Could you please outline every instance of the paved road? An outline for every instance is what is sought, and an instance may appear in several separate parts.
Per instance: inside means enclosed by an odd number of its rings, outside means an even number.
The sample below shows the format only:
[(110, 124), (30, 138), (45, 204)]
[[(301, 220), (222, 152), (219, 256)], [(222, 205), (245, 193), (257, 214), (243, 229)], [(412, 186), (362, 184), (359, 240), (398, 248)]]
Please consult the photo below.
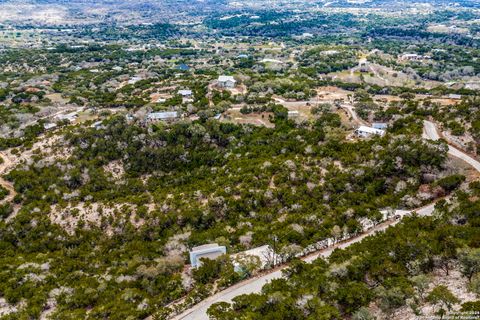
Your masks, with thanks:
[[(476, 160), (459, 149), (453, 146), (449, 145), (448, 153), (451, 155), (461, 159), (470, 165), (476, 170), (480, 172), (480, 163)], [(439, 140), (440, 136), (438, 132), (434, 123), (430, 121), (424, 121), (424, 128), (423, 137), (433, 140)]]
[(440, 139), (440, 135), (439, 135), (435, 125), (433, 122), (429, 121), (424, 121), (423, 138), (424, 138), (436, 141)]
[[(231, 302), (234, 297), (244, 294), (256, 293), (260, 292), (262, 287), (267, 283), (274, 279), (279, 279), (282, 275), (282, 270), (289, 266), (283, 266), (282, 268), (262, 276), (250, 279), (237, 284), (206, 299), (179, 315), (172, 318), (174, 320), (208, 320), (207, 311), (212, 304), (223, 301), (227, 302)], [(310, 263), (319, 257), (329, 257), (336, 248), (345, 248), (364, 239), (365, 238), (396, 224), (399, 221), (388, 221), (372, 229), (366, 233), (348, 240), (337, 245), (307, 256), (301, 260)], [(480, 162), (472, 158), (468, 155), (453, 147), (449, 147), (448, 153), (461, 159), (473, 166), (476, 170), (480, 172)], [(421, 216), (427, 216), (433, 214), (435, 203), (412, 211), (406, 210), (396, 210), (395, 214), (403, 217), (414, 211)], [(433, 122), (425, 121), (424, 126), (424, 138), (434, 140), (438, 140), (440, 137)]]

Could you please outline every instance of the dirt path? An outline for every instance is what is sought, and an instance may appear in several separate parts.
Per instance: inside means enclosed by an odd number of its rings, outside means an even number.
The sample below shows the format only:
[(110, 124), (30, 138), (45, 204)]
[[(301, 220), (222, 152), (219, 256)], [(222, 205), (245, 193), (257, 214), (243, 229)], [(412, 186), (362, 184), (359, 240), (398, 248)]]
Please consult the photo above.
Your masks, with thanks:
[(13, 203), (14, 197), (15, 199), (16, 193), (13, 183), (5, 179), (4, 176), (6, 174), (14, 167), (15, 163), (12, 159), (7, 153), (8, 152), (2, 151), (4, 152), (0, 152), (0, 157), (4, 160), (0, 165), (0, 185), (4, 188), (10, 192), (4, 199), (0, 201), (0, 205), (8, 203), (12, 204), (13, 212), (6, 219), (7, 222), (15, 217), (19, 211), (21, 206)]
[(13, 165), (13, 162), (9, 156), (4, 152), (0, 152), (0, 156), (3, 160), (3, 161), (0, 165), (0, 185), (9, 191), (9, 195), (7, 195), (4, 199), (0, 201), (0, 204), (2, 204), (13, 201), (14, 196), (15, 197), (16, 193), (14, 189), (13, 183), (10, 182), (4, 179), (3, 177)]

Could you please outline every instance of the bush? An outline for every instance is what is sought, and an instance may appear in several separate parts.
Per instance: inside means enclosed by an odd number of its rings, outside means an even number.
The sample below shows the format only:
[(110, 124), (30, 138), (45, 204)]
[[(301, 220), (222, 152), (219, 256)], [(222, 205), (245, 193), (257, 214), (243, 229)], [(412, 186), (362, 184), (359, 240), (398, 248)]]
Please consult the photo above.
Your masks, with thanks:
[(462, 304), (462, 306), (460, 310), (460, 312), (475, 311), (480, 311), (480, 300), (476, 300), (478, 301), (467, 302)]
[(0, 205), (0, 219), (2, 219), (6, 218), (11, 214), (13, 210), (11, 206), (12, 205), (6, 204), (2, 205)]
[(449, 192), (450, 192), (456, 189), (459, 185), (465, 181), (466, 177), (462, 175), (458, 174), (454, 175), (452, 175), (438, 180), (436, 184), (444, 189)]
[(6, 199), (4, 198), (9, 195), (10, 192), (6, 189), (4, 187), (0, 186), (0, 200)]

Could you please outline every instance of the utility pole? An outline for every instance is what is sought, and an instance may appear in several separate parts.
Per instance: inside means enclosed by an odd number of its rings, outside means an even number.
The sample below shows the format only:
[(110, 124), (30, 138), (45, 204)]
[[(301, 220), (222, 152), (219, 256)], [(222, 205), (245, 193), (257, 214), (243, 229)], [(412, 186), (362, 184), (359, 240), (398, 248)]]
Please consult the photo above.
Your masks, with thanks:
[(275, 235), (274, 234), (272, 238), (273, 242), (273, 258), (272, 256), (273, 263), (273, 267), (275, 267), (277, 262), (276, 259), (276, 244), (278, 240), (278, 237)]

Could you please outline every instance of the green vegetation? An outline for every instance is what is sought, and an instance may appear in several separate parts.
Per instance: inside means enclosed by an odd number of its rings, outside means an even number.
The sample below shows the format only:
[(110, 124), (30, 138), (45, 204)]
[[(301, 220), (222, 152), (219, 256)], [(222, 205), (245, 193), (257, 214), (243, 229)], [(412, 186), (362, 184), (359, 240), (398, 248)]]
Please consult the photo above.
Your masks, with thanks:
[[(406, 306), (415, 310), (427, 302), (435, 306), (435, 312), (442, 316), (460, 301), (446, 286), (441, 285), (429, 289), (430, 277), (433, 270), (440, 268), (446, 277), (457, 262), (461, 265), (462, 274), (469, 279), (474, 275), (478, 275), (480, 264), (478, 257), (478, 212), (480, 201), (470, 199), (470, 195), (478, 195), (478, 189), (472, 185), (471, 191), (457, 193), (456, 200), (457, 206), (450, 207), (444, 202), (436, 205), (437, 217), (412, 217), (378, 235), (369, 238), (344, 250), (336, 250), (327, 262), (321, 258), (310, 264), (296, 260), (284, 273), (286, 278), (276, 280), (264, 287), (262, 293), (236, 297), (232, 305), (224, 303), (215, 305), (208, 310), (213, 319), (241, 318), (245, 315), (255, 318), (298, 319), (312, 319), (321, 314), (323, 319), (334, 319), (352, 315), (356, 319), (369, 319), (373, 317), (365, 308), (371, 303), (375, 303), (386, 315), (393, 314), (399, 307)], [(463, 310), (476, 310), (477, 302), (464, 303)], [(452, 219), (456, 221), (460, 217), (465, 220), (460, 223), (451, 223)]]
[[(480, 296), (479, 187), (467, 169), (447, 157), (447, 142), (472, 154), (480, 154), (480, 115), (478, 94), (480, 70), (479, 19), (475, 1), (463, 0), (453, 7), (439, 2), (427, 9), (409, 1), (336, 1), (322, 7), (312, 2), (242, 3), (242, 9), (221, 1), (140, 1), (95, 3), (95, 11), (83, 1), (73, 4), (42, 1), (41, 7), (63, 12), (41, 25), (34, 21), (44, 13), (33, 4), (22, 6), (22, 19), (0, 17), (0, 144), (2, 172), (0, 192), (0, 304), (8, 309), (5, 319), (35, 319), (48, 315), (53, 319), (161, 319), (257, 273), (262, 265), (257, 256), (233, 255), (268, 244), (282, 261), (292, 261), (283, 279), (272, 281), (259, 294), (236, 297), (232, 304), (222, 303), (209, 309), (212, 319), (373, 319), (392, 316), (400, 307), (417, 316), (428, 303), (440, 317), (454, 308), (478, 311), (479, 301), (465, 301), (448, 286), (433, 281), (439, 273), (447, 279), (457, 274), (465, 288)], [(339, 240), (353, 237), (389, 218), (393, 224), (392, 209), (410, 210), (439, 200), (433, 217), (408, 217), (386, 231), (335, 253), (329, 259), (307, 264), (296, 259), (327, 239)], [(191, 270), (188, 252), (192, 247), (213, 243), (227, 247), (227, 254)], [(443, 139), (434, 142), (422, 138), (425, 119), (436, 123)], [(358, 125), (385, 127), (385, 136), (357, 137)], [(233, 76), (236, 84), (227, 88), (217, 81), (221, 75)], [(266, 268), (276, 264), (269, 258)]]

